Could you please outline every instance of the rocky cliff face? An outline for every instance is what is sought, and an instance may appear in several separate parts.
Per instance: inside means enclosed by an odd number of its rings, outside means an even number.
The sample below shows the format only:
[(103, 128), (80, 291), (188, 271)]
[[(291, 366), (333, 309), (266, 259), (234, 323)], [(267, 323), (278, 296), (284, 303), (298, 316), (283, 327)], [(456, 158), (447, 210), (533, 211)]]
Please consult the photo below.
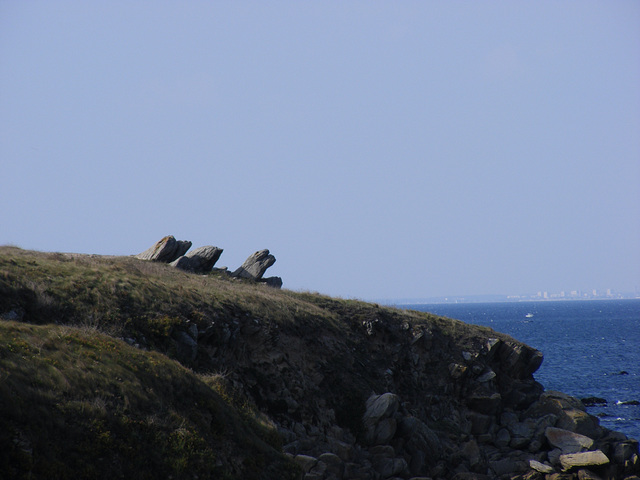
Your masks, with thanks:
[(308, 330), (294, 326), (283, 328), (264, 319), (241, 315), (231, 320), (214, 322), (207, 330), (198, 333), (198, 367), (227, 372), (229, 382), (276, 423), (284, 440), (284, 451), (303, 468), (305, 480), (338, 479), (437, 478), (525, 478), (529, 479), (584, 478), (623, 478), (638, 471), (637, 441), (599, 427), (598, 419), (587, 414), (581, 401), (558, 392), (545, 392), (532, 376), (544, 359), (541, 353), (507, 336), (492, 331), (417, 313), (409, 317), (400, 312), (382, 308), (371, 308), (344, 316), (338, 309), (334, 312), (342, 322), (348, 322), (348, 334), (327, 324)]

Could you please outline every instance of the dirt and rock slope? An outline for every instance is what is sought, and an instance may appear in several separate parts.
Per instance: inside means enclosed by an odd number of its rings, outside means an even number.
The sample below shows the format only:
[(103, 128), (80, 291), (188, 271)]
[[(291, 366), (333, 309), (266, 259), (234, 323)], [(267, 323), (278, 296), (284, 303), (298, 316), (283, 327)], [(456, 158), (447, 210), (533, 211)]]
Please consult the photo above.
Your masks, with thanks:
[(0, 478), (201, 478), (405, 479), (612, 479), (639, 478), (638, 442), (601, 427), (578, 400), (558, 392), (546, 392), (532, 376), (543, 360), (541, 353), (505, 335), (486, 328), (418, 312), (408, 312), (362, 302), (291, 291), (213, 271), (202, 275), (134, 258), (37, 253), (6, 247), (0, 249), (0, 435)]

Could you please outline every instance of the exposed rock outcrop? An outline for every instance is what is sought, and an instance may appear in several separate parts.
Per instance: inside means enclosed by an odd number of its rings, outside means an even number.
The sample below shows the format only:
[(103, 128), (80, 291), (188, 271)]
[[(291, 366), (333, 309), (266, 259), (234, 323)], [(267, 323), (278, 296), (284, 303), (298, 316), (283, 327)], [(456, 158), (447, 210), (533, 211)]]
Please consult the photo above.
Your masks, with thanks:
[[(187, 253), (193, 242), (188, 241), (176, 240), (174, 236), (169, 235), (157, 242), (151, 247), (134, 257), (144, 260), (166, 263), (182, 270), (195, 273), (206, 273), (211, 271), (224, 250), (214, 246), (205, 246), (197, 248)], [(231, 275), (232, 277), (248, 279), (261, 282), (268, 286), (279, 289), (283, 284), (282, 278), (276, 276), (263, 278), (265, 271), (276, 262), (276, 258), (265, 248), (254, 253), (236, 270)], [(226, 268), (218, 270), (227, 273)]]
[(261, 280), (266, 270), (275, 263), (276, 260), (274, 256), (270, 254), (269, 249), (265, 249), (256, 252), (247, 258), (241, 266), (231, 274), (234, 277), (256, 280)]
[(140, 259), (144, 260), (167, 263), (172, 262), (187, 252), (193, 243), (189, 241), (176, 240), (174, 236), (170, 235), (164, 237), (148, 249), (135, 256)]
[(205, 273), (211, 271), (213, 267), (220, 257), (223, 251), (223, 249), (213, 246), (202, 246), (204, 247), (199, 247), (189, 252), (170, 263), (170, 265), (186, 271), (190, 271), (196, 273)]

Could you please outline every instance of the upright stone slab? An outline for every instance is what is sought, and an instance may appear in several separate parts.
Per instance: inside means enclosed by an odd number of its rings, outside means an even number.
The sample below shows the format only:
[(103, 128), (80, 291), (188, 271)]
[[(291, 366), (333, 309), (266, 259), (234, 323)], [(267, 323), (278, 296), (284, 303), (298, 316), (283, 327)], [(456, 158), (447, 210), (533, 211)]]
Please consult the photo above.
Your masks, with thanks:
[(232, 277), (245, 278), (255, 280), (260, 280), (268, 268), (274, 264), (276, 260), (274, 256), (270, 254), (268, 249), (264, 249), (256, 252), (249, 257), (247, 259), (237, 270), (232, 273)]

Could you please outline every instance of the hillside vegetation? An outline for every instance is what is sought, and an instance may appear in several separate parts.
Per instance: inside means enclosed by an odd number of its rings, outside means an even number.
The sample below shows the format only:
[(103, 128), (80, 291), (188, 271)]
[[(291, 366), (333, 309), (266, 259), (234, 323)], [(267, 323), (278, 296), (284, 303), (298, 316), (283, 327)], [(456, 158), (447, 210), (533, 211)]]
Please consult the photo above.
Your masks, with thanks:
[(364, 302), (331, 298), (318, 294), (274, 289), (264, 284), (232, 278), (220, 272), (198, 275), (134, 258), (34, 252), (2, 246), (0, 260), (0, 478), (253, 478), (304, 479), (395, 478), (544, 478), (545, 474), (531, 468), (530, 460), (542, 462), (569, 478), (578, 476), (581, 466), (562, 466), (544, 432), (548, 426), (590, 436), (611, 462), (588, 466), (609, 479), (637, 470), (637, 443), (601, 428), (572, 398), (547, 392), (531, 377), (542, 361), (541, 353), (489, 329), (418, 312), (407, 312)]

